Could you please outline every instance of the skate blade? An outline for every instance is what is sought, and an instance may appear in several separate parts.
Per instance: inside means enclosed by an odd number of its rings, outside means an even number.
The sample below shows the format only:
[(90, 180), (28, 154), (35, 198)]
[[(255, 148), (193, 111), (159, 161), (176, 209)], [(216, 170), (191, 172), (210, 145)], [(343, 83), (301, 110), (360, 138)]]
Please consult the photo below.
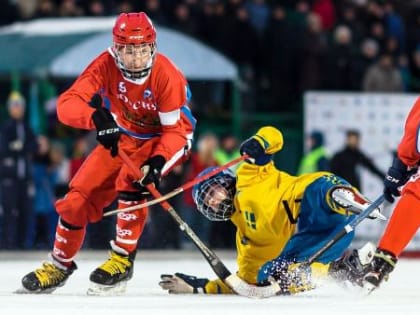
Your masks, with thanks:
[(21, 287), (16, 290), (12, 292), (15, 294), (49, 294), (53, 292), (56, 288), (52, 288), (44, 290), (39, 290), (31, 291), (23, 287)]
[(382, 214), (378, 209), (373, 210), (369, 216), (371, 218), (373, 218), (385, 221), (387, 220), (387, 217)]
[(91, 282), (91, 284), (87, 291), (87, 295), (92, 296), (115, 296), (122, 295), (126, 292), (127, 282), (128, 281), (124, 281), (111, 286), (107, 285), (103, 285), (96, 283)]
[(366, 295), (370, 295), (373, 291), (377, 289), (378, 288), (374, 285), (370, 283), (365, 281), (363, 284), (363, 293)]

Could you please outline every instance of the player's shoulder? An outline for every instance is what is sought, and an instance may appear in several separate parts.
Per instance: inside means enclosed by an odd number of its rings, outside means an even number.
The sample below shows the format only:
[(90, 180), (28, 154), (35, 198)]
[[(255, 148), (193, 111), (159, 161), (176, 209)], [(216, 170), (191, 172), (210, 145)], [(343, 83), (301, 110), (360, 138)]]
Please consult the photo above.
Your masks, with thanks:
[(102, 52), (94, 58), (88, 66), (87, 68), (89, 69), (105, 67), (103, 68), (109, 68), (110, 64), (115, 64), (113, 57), (109, 51), (110, 50), (105, 50)]
[(155, 70), (160, 73), (173, 74), (171, 73), (179, 74), (183, 75), (182, 72), (178, 67), (170, 58), (165, 55), (161, 53), (157, 53), (155, 62), (154, 66), (154, 70)]

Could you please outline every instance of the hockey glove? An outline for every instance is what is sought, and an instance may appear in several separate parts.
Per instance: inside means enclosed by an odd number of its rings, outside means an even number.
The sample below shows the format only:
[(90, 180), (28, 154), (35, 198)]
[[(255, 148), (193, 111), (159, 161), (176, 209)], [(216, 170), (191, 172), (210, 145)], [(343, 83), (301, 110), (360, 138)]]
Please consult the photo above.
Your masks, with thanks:
[(168, 290), (169, 293), (173, 293), (177, 294), (181, 293), (195, 293), (193, 294), (202, 293), (206, 293), (205, 287), (210, 280), (206, 278), (198, 278), (194, 276), (187, 275), (180, 273), (175, 273), (174, 275), (166, 274), (161, 275), (162, 280), (158, 283), (164, 290)]
[(92, 98), (90, 105), (96, 109), (91, 116), (97, 131), (97, 141), (107, 149), (111, 149), (111, 156), (114, 157), (118, 154), (118, 143), (120, 136), (120, 130), (113, 117), (109, 110), (101, 106), (102, 100), (99, 94), (95, 94)]
[(410, 169), (396, 156), (393, 161), (392, 165), (389, 169), (385, 177), (384, 184), (384, 197), (388, 202), (393, 203), (396, 197), (400, 196), (400, 192), (399, 188), (403, 186), (407, 182), (411, 175), (413, 175), (417, 170), (417, 168)]
[(150, 158), (141, 166), (141, 170), (144, 176), (134, 183), (134, 186), (138, 188), (144, 187), (149, 184), (153, 184), (158, 187), (161, 177), (161, 171), (164, 166), (166, 162), (164, 157), (160, 155), (157, 155)]
[(267, 154), (266, 155), (265, 150), (258, 140), (254, 138), (250, 138), (246, 140), (240, 145), (240, 151), (241, 155), (247, 154), (250, 157), (246, 161), (250, 163), (260, 165), (264, 165), (268, 163), (272, 159), (272, 155), (271, 154)]

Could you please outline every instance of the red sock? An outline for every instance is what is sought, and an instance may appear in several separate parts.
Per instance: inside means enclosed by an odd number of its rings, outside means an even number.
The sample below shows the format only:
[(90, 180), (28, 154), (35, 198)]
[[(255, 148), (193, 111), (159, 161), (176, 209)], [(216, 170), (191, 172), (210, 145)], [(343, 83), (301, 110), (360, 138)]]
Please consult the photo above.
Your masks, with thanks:
[(62, 224), (60, 219), (57, 225), (54, 246), (52, 256), (62, 264), (66, 266), (70, 266), (75, 256), (80, 249), (83, 243), (85, 235), (86, 228), (71, 229), (66, 227)]
[[(148, 207), (141, 209), (128, 212), (120, 213), (117, 215), (116, 238), (115, 244), (130, 253), (137, 249), (137, 243), (143, 231), (147, 219), (148, 211)], [(123, 202), (119, 201), (119, 208), (124, 208), (138, 204), (139, 204), (143, 201), (133, 201), (129, 202), (125, 201)]]
[(401, 197), (396, 206), (378, 246), (380, 248), (389, 251), (398, 257), (411, 240), (417, 231), (420, 225), (420, 200), (414, 195), (410, 193), (406, 193)]

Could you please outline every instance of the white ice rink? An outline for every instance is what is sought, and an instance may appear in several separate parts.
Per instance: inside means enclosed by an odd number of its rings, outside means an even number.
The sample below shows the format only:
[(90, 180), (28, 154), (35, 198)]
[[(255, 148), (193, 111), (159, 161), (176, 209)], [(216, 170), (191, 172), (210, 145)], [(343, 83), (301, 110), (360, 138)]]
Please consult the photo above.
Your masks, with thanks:
[[(94, 297), (86, 295), (89, 273), (106, 259), (106, 251), (86, 252), (79, 253), (77, 260), (79, 268), (69, 279), (66, 285), (49, 295), (17, 295), (12, 292), (20, 286), (21, 277), (28, 272), (40, 266), (40, 262), (47, 257), (47, 253), (43, 252), (20, 253), (0, 252), (0, 315), (65, 315), (104, 315), (108, 314), (121, 315), (137, 315), (154, 314), (177, 315), (192, 314), (203, 315), (207, 314), (216, 315), (252, 314), (265, 315), (269, 314), (288, 315), (324, 315), (329, 314), (338, 315), (349, 314), (353, 315), (390, 314), (420, 314), (420, 260), (400, 260), (389, 282), (385, 283), (381, 289), (366, 297), (354, 292), (346, 291), (332, 284), (300, 295), (254, 300), (238, 296), (204, 295), (169, 295), (158, 287), (160, 273), (181, 272), (214, 278), (213, 272), (198, 252), (139, 252), (136, 261), (135, 275), (128, 285), (127, 293), (123, 296), (113, 297)], [(233, 253), (217, 252), (231, 271), (235, 270)]]

